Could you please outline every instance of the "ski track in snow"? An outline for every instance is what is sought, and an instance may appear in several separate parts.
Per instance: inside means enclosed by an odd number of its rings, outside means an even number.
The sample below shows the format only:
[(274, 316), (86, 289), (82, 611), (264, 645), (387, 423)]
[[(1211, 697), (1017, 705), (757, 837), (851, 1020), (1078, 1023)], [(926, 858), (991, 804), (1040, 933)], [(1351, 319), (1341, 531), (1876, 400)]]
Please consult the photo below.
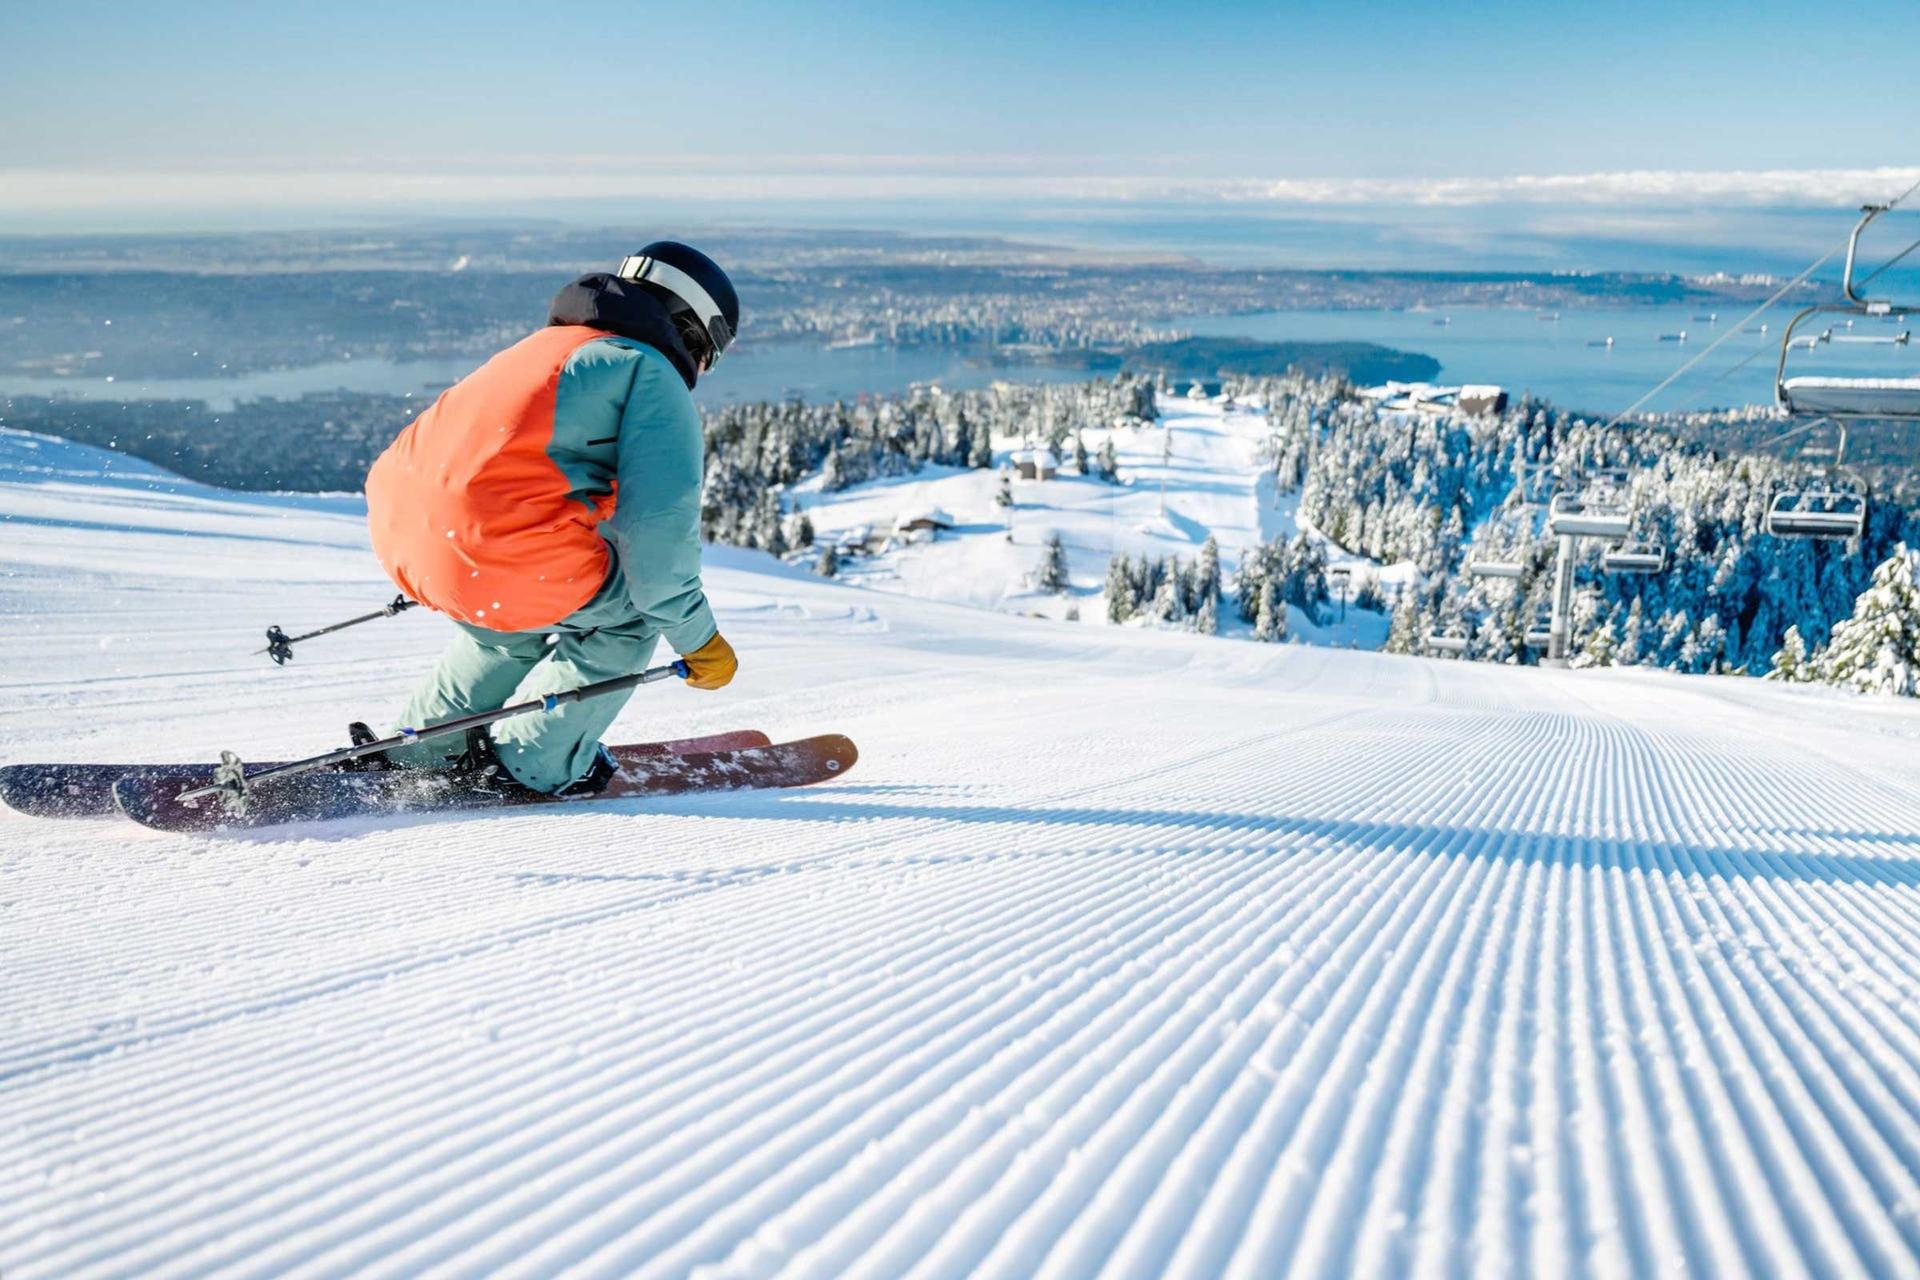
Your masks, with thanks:
[[(1733, 679), (1521, 670), (1023, 620), (823, 583), (720, 549), (709, 579), (744, 668), (724, 694), (642, 689), (617, 728), (626, 739), (757, 725), (779, 736), (845, 730), (863, 751), (846, 781), (808, 790), (182, 838), (103, 821), (46, 823), (0, 813), (0, 1270), (13, 1277), (374, 1275), (879, 1277), (1690, 1274), (1920, 1275), (1920, 710)], [(0, 433), (0, 759), (270, 755), (335, 746), (345, 720), (392, 707), (444, 637), (441, 623), (412, 613), (312, 643), (284, 670), (246, 653), (268, 621), (303, 628), (364, 610), (391, 595), (363, 548), (354, 501), (226, 496), (81, 449)]]

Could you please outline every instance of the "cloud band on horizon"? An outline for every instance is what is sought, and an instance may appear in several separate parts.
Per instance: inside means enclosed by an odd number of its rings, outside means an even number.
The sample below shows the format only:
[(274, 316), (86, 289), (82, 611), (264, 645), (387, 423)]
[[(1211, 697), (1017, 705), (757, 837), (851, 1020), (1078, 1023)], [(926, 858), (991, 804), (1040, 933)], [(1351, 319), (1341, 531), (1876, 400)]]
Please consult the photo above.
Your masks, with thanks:
[(771, 164), (762, 169), (717, 169), (662, 156), (654, 163), (684, 166), (637, 172), (634, 158), (599, 160), (583, 157), (560, 166), (515, 173), (431, 172), (388, 173), (342, 169), (299, 171), (0, 170), (0, 213), (19, 215), (107, 209), (130, 202), (176, 209), (455, 206), (616, 198), (666, 198), (695, 201), (983, 200), (1248, 206), (1435, 206), (1512, 205), (1838, 207), (1888, 199), (1920, 180), (1920, 168), (1694, 171), (1646, 170), (1578, 174), (1432, 178), (1193, 178), (1158, 176), (1113, 177), (1011, 172), (1005, 159), (955, 160), (948, 169), (862, 170), (854, 157), (805, 173)]

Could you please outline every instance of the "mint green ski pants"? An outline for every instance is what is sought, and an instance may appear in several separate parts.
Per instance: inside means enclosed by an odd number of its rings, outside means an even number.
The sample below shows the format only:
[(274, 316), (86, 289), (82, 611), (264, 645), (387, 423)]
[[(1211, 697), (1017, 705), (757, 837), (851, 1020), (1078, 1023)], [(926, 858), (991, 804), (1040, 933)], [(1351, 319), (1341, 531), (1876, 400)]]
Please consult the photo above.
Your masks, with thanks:
[[(405, 705), (398, 726), (420, 727), (644, 670), (656, 645), (658, 630), (634, 614), (618, 567), (589, 604), (552, 627), (532, 632), (497, 632), (457, 621), (458, 635)], [(599, 742), (632, 693), (621, 691), (497, 722), (488, 729), (501, 762), (517, 781), (537, 791), (552, 793), (588, 774)], [(406, 766), (445, 766), (465, 751), (464, 735), (450, 735), (389, 751), (388, 760)]]

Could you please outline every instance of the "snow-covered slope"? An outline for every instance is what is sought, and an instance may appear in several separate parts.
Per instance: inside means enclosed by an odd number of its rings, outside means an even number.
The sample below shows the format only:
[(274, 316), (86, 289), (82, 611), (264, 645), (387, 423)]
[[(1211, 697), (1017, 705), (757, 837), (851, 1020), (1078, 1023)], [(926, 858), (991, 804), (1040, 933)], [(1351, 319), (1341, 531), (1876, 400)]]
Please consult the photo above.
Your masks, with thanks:
[[(1000, 472), (939, 467), (823, 493), (817, 475), (797, 487), (789, 501), (808, 513), (822, 542), (868, 541), (877, 551), (842, 560), (841, 577), (872, 589), (1058, 619), (1076, 606), (1084, 623), (1103, 623), (1102, 591), (1109, 561), (1115, 555), (1194, 558), (1211, 534), (1230, 573), (1251, 545), (1300, 534), (1297, 495), (1277, 496), (1258, 450), (1270, 431), (1259, 405), (1162, 396), (1160, 423), (1112, 430), (1093, 426), (1080, 433), (1091, 455), (1110, 440), (1123, 484), (1108, 483), (1064, 469), (1054, 480), (1013, 480), (1013, 507), (999, 506)], [(1295, 609), (1291, 633), (1305, 641), (1378, 649), (1386, 640), (1386, 616), (1353, 610), (1321, 627)], [(1033, 582), (1048, 536), (1058, 534), (1066, 551), (1072, 589), (1061, 597), (1038, 591)], [(929, 539), (896, 538), (893, 548), (877, 549), (899, 522), (936, 509), (951, 518), (953, 528)], [(1378, 566), (1328, 545), (1329, 564), (1347, 566), (1355, 581), (1367, 571), (1387, 585), (1409, 578), (1412, 565)], [(1020, 447), (1022, 441), (1009, 436), (996, 442), (1004, 455)]]
[[(742, 726), (850, 732), (864, 759), (844, 782), (807, 791), (181, 839), (114, 823), (0, 821), (0, 1271), (14, 1277), (259, 1275), (1064, 1276), (1654, 1272), (1796, 1274), (1920, 1273), (1920, 715), (1909, 705), (1737, 680), (1521, 670), (1028, 620), (822, 582), (741, 553), (714, 553), (710, 582), (744, 666), (731, 690), (644, 689), (618, 725), (623, 738)], [(439, 644), (443, 624), (411, 613), (314, 643), (286, 670), (248, 654), (265, 624), (318, 625), (385, 600), (351, 501), (244, 498), (171, 481), (76, 447), (0, 433), (0, 759), (270, 755), (335, 745), (345, 720), (389, 708)]]

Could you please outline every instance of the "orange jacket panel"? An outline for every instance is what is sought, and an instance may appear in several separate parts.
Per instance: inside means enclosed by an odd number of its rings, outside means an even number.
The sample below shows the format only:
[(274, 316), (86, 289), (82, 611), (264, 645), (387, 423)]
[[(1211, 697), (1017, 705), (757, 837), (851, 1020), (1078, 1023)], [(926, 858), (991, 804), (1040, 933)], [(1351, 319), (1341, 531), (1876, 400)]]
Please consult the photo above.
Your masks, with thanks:
[(597, 528), (614, 510), (614, 492), (584, 502), (548, 452), (553, 436), (555, 399), (561, 373), (575, 349), (610, 334), (582, 326), (550, 326), (504, 350), (444, 393), (409, 425), (371, 467), (366, 486), (373, 551), (394, 582), (413, 599), (461, 621), (498, 631), (527, 631), (552, 625), (585, 605), (599, 590), (609, 569), (609, 551)]

